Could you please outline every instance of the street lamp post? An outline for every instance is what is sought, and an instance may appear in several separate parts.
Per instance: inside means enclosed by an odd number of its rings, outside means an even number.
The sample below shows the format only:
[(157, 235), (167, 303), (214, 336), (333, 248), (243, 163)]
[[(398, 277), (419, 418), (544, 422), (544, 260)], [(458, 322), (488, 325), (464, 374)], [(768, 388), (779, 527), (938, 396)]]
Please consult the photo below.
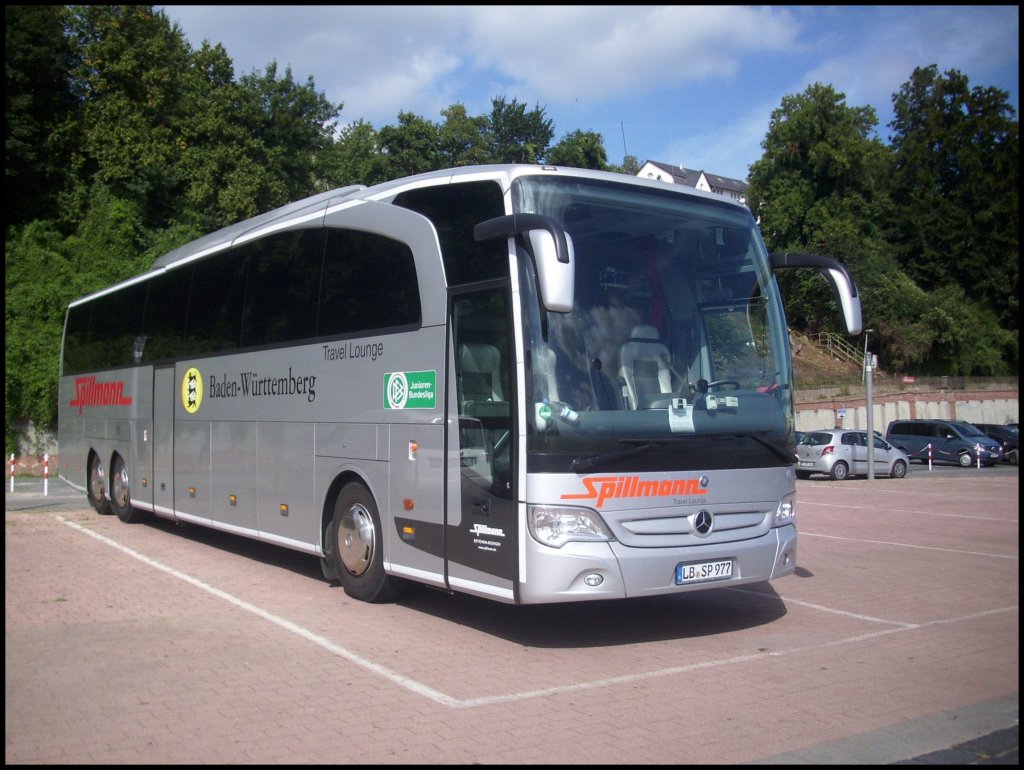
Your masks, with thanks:
[(869, 480), (875, 479), (874, 458), (873, 406), (872, 360), (874, 355), (868, 353), (868, 335), (875, 330), (867, 328), (864, 333), (864, 378), (866, 386), (866, 420), (867, 442), (867, 476)]

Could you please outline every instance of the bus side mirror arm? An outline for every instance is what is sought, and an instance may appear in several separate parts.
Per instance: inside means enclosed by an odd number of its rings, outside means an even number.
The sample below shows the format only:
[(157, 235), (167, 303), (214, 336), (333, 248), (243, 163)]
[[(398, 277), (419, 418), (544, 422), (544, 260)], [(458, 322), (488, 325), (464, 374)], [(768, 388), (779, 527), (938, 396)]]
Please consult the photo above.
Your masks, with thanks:
[(529, 253), (534, 262), (542, 300), (546, 309), (557, 312), (571, 312), (574, 304), (574, 269), (572, 239), (553, 218), (543, 215), (522, 213), (497, 217), (477, 224), (474, 228), (474, 239), (479, 242), (525, 234)]
[(781, 269), (810, 267), (818, 269), (828, 281), (841, 305), (848, 333), (852, 335), (861, 333), (863, 327), (860, 298), (856, 283), (852, 275), (843, 264), (835, 260), (815, 254), (788, 252), (776, 252), (769, 254), (769, 263), (773, 271)]

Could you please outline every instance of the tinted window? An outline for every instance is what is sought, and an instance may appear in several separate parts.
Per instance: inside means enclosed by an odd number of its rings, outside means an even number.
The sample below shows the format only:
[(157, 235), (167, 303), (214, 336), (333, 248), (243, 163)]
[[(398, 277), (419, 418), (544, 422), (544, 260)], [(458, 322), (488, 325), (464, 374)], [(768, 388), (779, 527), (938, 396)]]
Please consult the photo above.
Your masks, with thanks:
[(358, 231), (333, 229), (328, 232), (320, 293), (318, 335), (325, 336), (418, 324), (422, 317), (414, 257), (408, 245), (379, 235)]
[(279, 233), (241, 248), (249, 253), (249, 265), (243, 315), (241, 346), (248, 347), (316, 337), (316, 315), (314, 301), (318, 292), (326, 231), (320, 228)]
[(136, 346), (140, 343), (143, 310), (145, 306), (146, 282), (139, 282), (115, 292), (106, 294), (84, 305), (77, 306), (69, 311), (63, 363), (65, 373), (129, 366), (136, 362)]
[(832, 442), (833, 437), (831, 433), (825, 432), (814, 432), (806, 435), (801, 443), (805, 445), (815, 446), (826, 445)]
[(145, 339), (142, 351), (142, 362), (148, 362), (176, 357), (184, 354), (184, 331), (192, 274), (191, 266), (167, 271), (149, 281), (143, 328)]
[(977, 428), (973, 425), (965, 422), (957, 422), (953, 424), (963, 436), (971, 436), (976, 437), (981, 436), (985, 436), (985, 433)]
[(507, 242), (503, 239), (476, 242), (473, 235), (474, 225), (505, 213), (500, 186), (494, 181), (468, 183), (436, 186), (408, 191), (397, 196), (393, 203), (415, 211), (430, 219), (437, 231), (448, 285), (451, 286), (509, 276), (509, 262)]
[(186, 347), (194, 354), (206, 352), (232, 350), (239, 346), (241, 338), (242, 311), (249, 260), (248, 252), (240, 249), (233, 249), (197, 262), (194, 271), (186, 325)]

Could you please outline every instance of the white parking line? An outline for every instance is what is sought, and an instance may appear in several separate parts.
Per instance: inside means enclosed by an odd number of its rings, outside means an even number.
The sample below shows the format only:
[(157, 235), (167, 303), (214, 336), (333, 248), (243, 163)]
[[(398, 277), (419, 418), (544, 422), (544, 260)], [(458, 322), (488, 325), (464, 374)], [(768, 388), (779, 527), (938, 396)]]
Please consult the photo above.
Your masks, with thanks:
[[(58, 515), (53, 515), (56, 520), (150, 566), (274, 624), (406, 690), (453, 709), (459, 709), (513, 702), (554, 695), (598, 689), (679, 674), (816, 650), (837, 645), (854, 643), (931, 625), (957, 622), (987, 615), (1018, 610), (1016, 606), (992, 610), (967, 616), (922, 624), (900, 623), (898, 627), (799, 648), (789, 648), (781, 652), (762, 652), (596, 680), (535, 690), (462, 699), (453, 697), (373, 662), (305, 628), (146, 556), (109, 538)], [(854, 614), (794, 600), (782, 599), (793, 604), (873, 622), (890, 623), (894, 622)]]
[[(876, 506), (856, 506), (845, 503), (829, 503), (799, 499), (799, 506), (812, 505), (831, 507), (885, 514), (896, 513), (904, 513), (953, 518), (963, 518), (975, 521), (991, 521), (1018, 524), (1020, 520), (1003, 517), (997, 517), (937, 512), (933, 511), (916, 509), (903, 509), (888, 507), (882, 509)], [(800, 534), (804, 534), (801, 529)]]
[(957, 554), (1016, 560), (1020, 560), (1018, 555), (997, 554), (985, 552), (980, 552), (920, 545), (890, 541), (883, 541), (860, 538), (851, 538), (810, 532), (800, 529), (799, 537), (811, 537), (877, 545), (886, 545), (905, 548), (926, 550)]

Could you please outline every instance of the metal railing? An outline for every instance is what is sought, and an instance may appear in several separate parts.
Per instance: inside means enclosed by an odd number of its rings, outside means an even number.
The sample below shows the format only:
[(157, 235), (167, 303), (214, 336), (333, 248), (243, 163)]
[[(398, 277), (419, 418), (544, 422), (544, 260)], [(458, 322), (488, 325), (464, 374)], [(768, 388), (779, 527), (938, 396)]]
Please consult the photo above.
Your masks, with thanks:
[(863, 367), (864, 361), (864, 353), (851, 343), (844, 336), (834, 333), (822, 332), (815, 334), (809, 335), (809, 339), (834, 358), (838, 360), (856, 364)]

